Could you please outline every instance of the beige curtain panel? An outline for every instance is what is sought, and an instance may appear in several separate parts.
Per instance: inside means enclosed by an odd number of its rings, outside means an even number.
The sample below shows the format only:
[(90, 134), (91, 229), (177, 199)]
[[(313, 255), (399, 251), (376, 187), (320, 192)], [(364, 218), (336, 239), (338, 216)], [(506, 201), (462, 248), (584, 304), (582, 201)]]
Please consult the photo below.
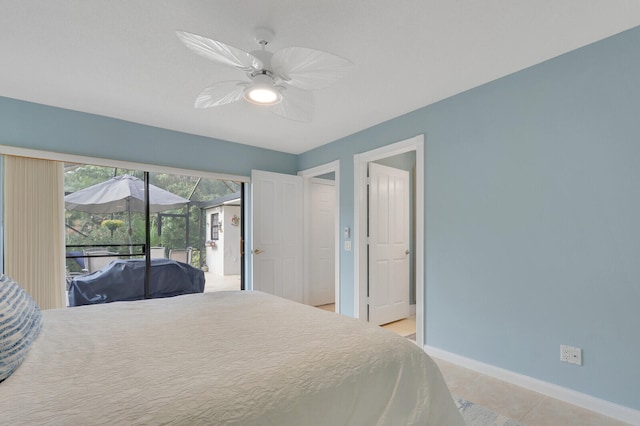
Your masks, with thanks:
[(59, 308), (66, 306), (65, 288), (64, 184), (63, 177), (64, 168), (62, 162), (11, 156), (4, 156), (4, 250), (5, 256), (4, 273), (20, 284), (32, 297), (41, 309)]

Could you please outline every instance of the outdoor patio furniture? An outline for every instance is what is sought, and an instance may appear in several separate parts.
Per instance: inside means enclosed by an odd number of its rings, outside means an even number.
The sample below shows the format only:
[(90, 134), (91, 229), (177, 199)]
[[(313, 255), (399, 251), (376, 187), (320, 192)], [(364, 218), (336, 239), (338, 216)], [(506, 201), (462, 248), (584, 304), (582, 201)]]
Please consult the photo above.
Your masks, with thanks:
[(166, 258), (166, 248), (164, 247), (151, 247), (150, 250), (150, 255), (152, 259), (157, 258)]
[(85, 268), (88, 273), (91, 273), (101, 269), (107, 265), (111, 262), (119, 259), (118, 253), (115, 253), (107, 250), (101, 249), (84, 249), (85, 261)]
[[(146, 263), (145, 259), (118, 259), (103, 268), (93, 273), (71, 278), (69, 285), (69, 306), (75, 306), (122, 301), (139, 300), (145, 298), (145, 277)], [(186, 294), (203, 292), (205, 284), (204, 272), (199, 269), (178, 261), (166, 259), (151, 259), (150, 288), (151, 298), (169, 297)]]
[(191, 262), (192, 252), (192, 248), (190, 247), (186, 249), (171, 249), (169, 252), (169, 259), (174, 260), (188, 264), (192, 263)]

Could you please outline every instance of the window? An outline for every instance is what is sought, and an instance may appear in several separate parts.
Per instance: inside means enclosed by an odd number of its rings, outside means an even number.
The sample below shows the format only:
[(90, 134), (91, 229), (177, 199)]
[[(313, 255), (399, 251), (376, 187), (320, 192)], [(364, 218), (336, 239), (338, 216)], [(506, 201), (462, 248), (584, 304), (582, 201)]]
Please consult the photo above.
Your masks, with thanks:
[(211, 224), (210, 239), (213, 240), (219, 240), (219, 230), (220, 226), (219, 219), (219, 213), (213, 213), (212, 215), (211, 213), (211, 218), (210, 222)]
[[(65, 196), (124, 174), (143, 176), (146, 164), (123, 162), (89, 158), (90, 164), (76, 164), (79, 156), (44, 152), (16, 147), (0, 147), (0, 272), (9, 273), (18, 283), (38, 286), (28, 290), (42, 309), (64, 307), (67, 303), (68, 281), (87, 273), (83, 247), (104, 249), (115, 252), (123, 260), (142, 258), (142, 249), (130, 254), (129, 247), (145, 248), (147, 232), (150, 238), (151, 247), (163, 247), (164, 253), (172, 249), (192, 248), (192, 262), (195, 267), (207, 267), (205, 210), (204, 206), (219, 205), (218, 199), (241, 200), (244, 190), (241, 182), (248, 182), (249, 178), (205, 172), (182, 175), (189, 170), (155, 166), (156, 171), (149, 173), (150, 184), (189, 199), (190, 204), (172, 213), (153, 213), (150, 218), (150, 229), (147, 231), (145, 214), (134, 210), (124, 212), (102, 213), (95, 214), (65, 207)], [(25, 165), (23, 175), (16, 175), (14, 168), (20, 164), (6, 159), (10, 156), (43, 162), (51, 166), (55, 163), (55, 176), (38, 179), (44, 171), (34, 165), (32, 161)], [(24, 208), (24, 202), (12, 200), (15, 193), (38, 202), (29, 208)], [(217, 232), (222, 232), (222, 217), (218, 217)], [(41, 194), (35, 192), (41, 185), (46, 190)], [(25, 226), (16, 224), (15, 218), (21, 219)], [(18, 271), (18, 267), (28, 272), (28, 276)], [(234, 241), (234, 246), (239, 247), (241, 241)], [(59, 206), (51, 205), (57, 199)], [(106, 256), (93, 256), (105, 260)], [(44, 180), (48, 186), (39, 184)]]

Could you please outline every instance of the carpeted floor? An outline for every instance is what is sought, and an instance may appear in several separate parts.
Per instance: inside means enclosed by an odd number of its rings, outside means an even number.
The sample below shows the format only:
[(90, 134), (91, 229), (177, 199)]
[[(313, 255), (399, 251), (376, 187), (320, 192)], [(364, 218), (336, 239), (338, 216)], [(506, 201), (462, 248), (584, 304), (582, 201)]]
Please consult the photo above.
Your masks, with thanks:
[[(501, 415), (490, 410), (489, 409), (466, 400), (454, 396), (454, 399), (459, 410), (468, 426), (526, 426), (517, 421)], [(408, 339), (416, 341), (416, 336), (414, 332), (413, 334), (405, 336)]]
[(522, 423), (496, 413), (484, 407), (454, 396), (454, 399), (459, 410), (468, 426), (524, 426)]

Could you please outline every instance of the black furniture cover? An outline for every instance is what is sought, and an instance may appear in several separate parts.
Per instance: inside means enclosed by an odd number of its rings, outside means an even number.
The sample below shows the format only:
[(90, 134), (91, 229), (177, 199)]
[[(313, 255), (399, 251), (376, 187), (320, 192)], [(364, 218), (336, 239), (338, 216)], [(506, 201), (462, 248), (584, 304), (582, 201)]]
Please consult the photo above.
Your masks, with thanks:
[[(72, 279), (69, 288), (69, 306), (75, 306), (122, 301), (127, 301), (144, 299), (145, 259), (133, 259), (131, 260), (115, 260), (100, 270), (86, 275), (76, 277)], [(203, 292), (205, 283), (204, 271), (184, 263), (168, 259), (151, 259), (151, 277), (150, 282), (151, 298), (169, 297), (186, 294)]]

